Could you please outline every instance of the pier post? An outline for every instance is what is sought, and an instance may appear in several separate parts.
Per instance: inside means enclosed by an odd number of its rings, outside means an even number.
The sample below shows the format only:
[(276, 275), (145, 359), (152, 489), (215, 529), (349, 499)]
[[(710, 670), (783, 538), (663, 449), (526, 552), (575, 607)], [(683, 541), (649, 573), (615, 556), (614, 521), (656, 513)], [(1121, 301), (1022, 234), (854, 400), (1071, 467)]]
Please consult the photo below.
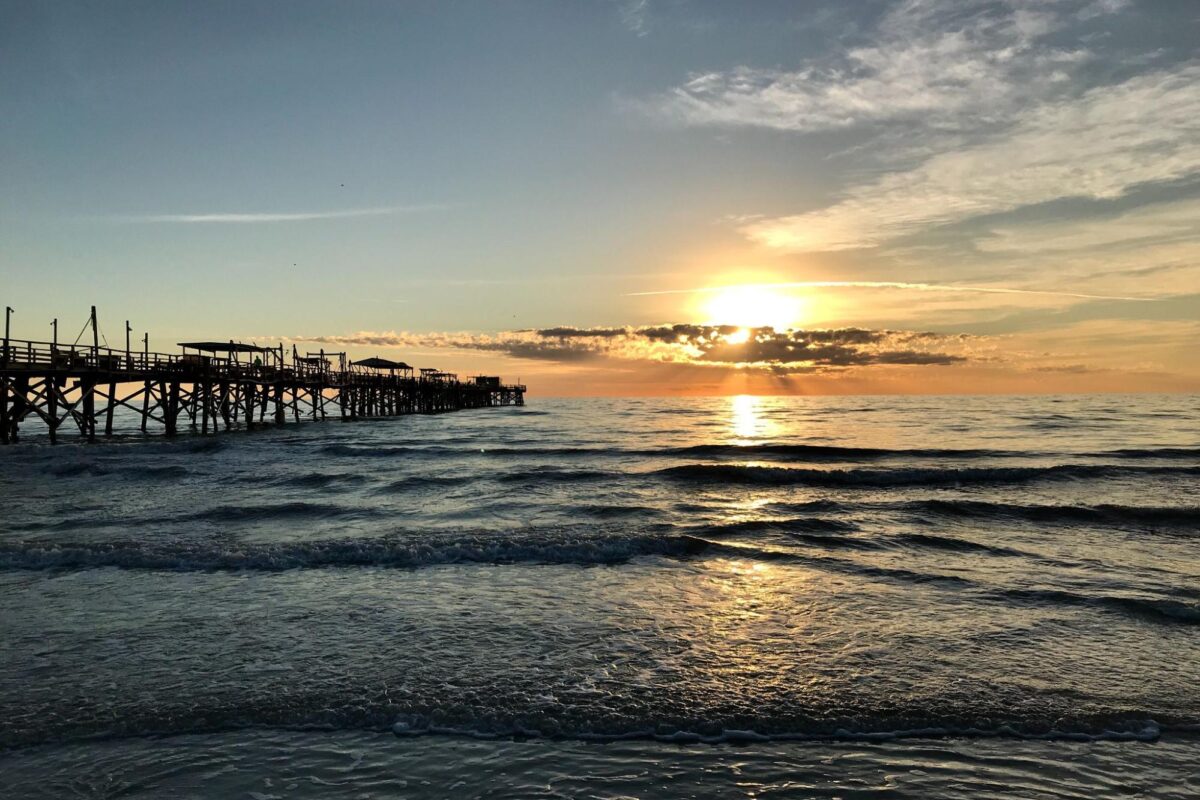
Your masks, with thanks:
[(8, 444), (10, 435), (9, 426), (9, 388), (6, 378), (0, 377), (0, 443)]
[(51, 444), (57, 444), (58, 412), (58, 396), (59, 388), (57, 375), (50, 374), (45, 380), (45, 388), (47, 404), (47, 415), (49, 419), (48, 431)]
[(245, 422), (247, 430), (253, 429), (254, 425), (254, 413), (256, 384), (251, 381), (244, 383)]
[(165, 432), (167, 436), (174, 436), (177, 432), (177, 421), (179, 412), (180, 396), (180, 385), (178, 381), (172, 381), (169, 386), (164, 417), (165, 421)]
[(87, 441), (94, 442), (96, 429), (94, 381), (87, 379), (80, 381), (81, 398), (84, 431)]
[(152, 382), (148, 380), (144, 382), (143, 406), (140, 424), (140, 429), (144, 434), (147, 430), (148, 421), (149, 415), (149, 406), (152, 387)]
[(210, 388), (209, 383), (205, 382), (198, 387), (193, 385), (193, 393), (198, 393), (201, 410), (201, 434), (207, 434), (208, 430), (209, 408), (209, 396)]
[(274, 411), (275, 421), (276, 425), (283, 425), (285, 421), (284, 388), (282, 383), (276, 383), (274, 389), (274, 399), (275, 407)]
[(116, 403), (116, 389), (117, 385), (114, 379), (108, 384), (108, 403), (106, 411), (105, 436), (111, 436), (113, 431), (114, 412)]
[[(222, 381), (218, 387), (219, 396), (220, 400), (219, 405), (219, 414), (224, 423), (226, 431), (231, 428), (231, 413), (229, 393), (230, 386), (228, 382)], [(216, 414), (214, 414), (214, 432), (216, 432), (217, 426)]]

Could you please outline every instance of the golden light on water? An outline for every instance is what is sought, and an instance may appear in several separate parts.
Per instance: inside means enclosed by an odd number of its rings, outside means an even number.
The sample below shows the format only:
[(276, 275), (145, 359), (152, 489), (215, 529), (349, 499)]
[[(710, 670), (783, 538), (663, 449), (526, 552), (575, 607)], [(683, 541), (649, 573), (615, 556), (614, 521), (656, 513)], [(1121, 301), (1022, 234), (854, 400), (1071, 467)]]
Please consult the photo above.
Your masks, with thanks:
[[(706, 294), (702, 302), (702, 311), (708, 324), (760, 327), (768, 326), (778, 330), (784, 330), (800, 325), (808, 315), (809, 298), (770, 287), (757, 285), (738, 285), (723, 288)], [(730, 342), (739, 343), (731, 338)]]
[(731, 426), (734, 436), (740, 439), (754, 439), (761, 435), (763, 426), (759, 413), (760, 398), (750, 395), (739, 395), (731, 398)]

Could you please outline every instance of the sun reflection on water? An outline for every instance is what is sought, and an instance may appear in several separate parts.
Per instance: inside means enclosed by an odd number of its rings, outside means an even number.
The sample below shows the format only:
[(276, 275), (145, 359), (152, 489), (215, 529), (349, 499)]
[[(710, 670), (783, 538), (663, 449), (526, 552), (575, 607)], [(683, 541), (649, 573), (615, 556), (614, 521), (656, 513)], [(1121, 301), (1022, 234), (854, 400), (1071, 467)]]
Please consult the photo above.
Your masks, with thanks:
[(760, 398), (750, 395), (739, 395), (731, 398), (731, 428), (734, 436), (740, 439), (759, 439), (764, 432), (765, 423), (760, 412)]

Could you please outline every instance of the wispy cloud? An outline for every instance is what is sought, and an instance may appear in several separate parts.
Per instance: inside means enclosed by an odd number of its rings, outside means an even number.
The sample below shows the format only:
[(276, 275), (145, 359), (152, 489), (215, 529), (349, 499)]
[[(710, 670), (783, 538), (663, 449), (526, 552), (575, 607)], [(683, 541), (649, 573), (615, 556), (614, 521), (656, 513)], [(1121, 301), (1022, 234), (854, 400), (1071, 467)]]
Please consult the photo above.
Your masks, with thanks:
[(306, 212), (255, 212), (247, 213), (215, 212), (205, 213), (133, 215), (106, 217), (109, 221), (127, 223), (224, 223), (239, 224), (306, 221), (394, 215), (444, 210), (450, 207), (444, 204), (425, 204)]
[[(893, 289), (938, 292), (980, 293), (995, 294), (1046, 296), (1098, 300), (1153, 301), (1157, 297), (1135, 297), (1093, 294), (1052, 290), (1041, 290), (999, 287), (964, 286), (959, 285), (882, 281), (797, 281), (793, 282), (761, 283), (741, 285), (750, 288), (785, 289), (825, 288), (848, 288)], [(627, 293), (626, 297), (723, 292), (731, 288), (727, 286), (700, 287)]]
[(1105, 63), (1124, 66), (1116, 72), (1091, 68), (1099, 55), (1083, 43), (1112, 23), (1099, 21), (1131, 6), (1121, 0), (1006, 0), (909, 0), (896, 4), (878, 21), (870, 42), (802, 63), (792, 70), (746, 66), (696, 75), (673, 90), (635, 102), (636, 107), (657, 117), (690, 126), (766, 128), (801, 133), (856, 127), (874, 135), (869, 143), (854, 143), (856, 157), (884, 170), (883, 176), (850, 184), (823, 207), (793, 215), (742, 218), (739, 229), (752, 240), (783, 252), (832, 251), (874, 247), (933, 228), (1066, 198), (1113, 199), (1147, 185), (1184, 180), (1200, 174), (1200, 65), (1194, 59), (1151, 71), (1135, 52), (1104, 52)]
[(868, 46), (855, 47), (789, 71), (742, 66), (729, 71), (696, 74), (679, 87), (633, 105), (659, 118), (687, 125), (770, 128), (794, 131), (818, 131), (868, 123), (910, 121), (941, 129), (992, 124), (1033, 100), (1055, 96), (1089, 55), (1084, 49), (1064, 49), (1047, 43), (1047, 36), (1065, 23), (1067, 7), (1103, 12), (1104, 8), (1075, 0), (1056, 6), (1019, 0), (1003, 4), (972, 0), (945, 2), (914, 0), (899, 4), (879, 22), (876, 40)]
[(638, 37), (646, 37), (650, 31), (650, 5), (649, 0), (622, 0), (619, 5), (618, 10), (623, 25)]
[(1149, 204), (1114, 215), (1077, 220), (1036, 221), (1018, 225), (1011, 224), (992, 228), (989, 235), (976, 240), (975, 246), (984, 252), (1011, 254), (1056, 253), (1102, 248), (1109, 252), (1114, 245), (1143, 246), (1149, 242), (1160, 244), (1178, 241), (1189, 241), (1200, 244), (1200, 198)]
[(1112, 200), (1142, 185), (1180, 180), (1200, 173), (1200, 64), (1135, 77), (1121, 84), (1093, 89), (1074, 100), (1048, 104), (1031, 111), (1007, 136), (934, 156), (914, 169), (898, 172), (849, 190), (841, 201), (826, 208), (802, 214), (750, 222), (741, 228), (748, 237), (772, 248), (795, 251), (834, 250), (869, 247), (922, 229), (1068, 197)]

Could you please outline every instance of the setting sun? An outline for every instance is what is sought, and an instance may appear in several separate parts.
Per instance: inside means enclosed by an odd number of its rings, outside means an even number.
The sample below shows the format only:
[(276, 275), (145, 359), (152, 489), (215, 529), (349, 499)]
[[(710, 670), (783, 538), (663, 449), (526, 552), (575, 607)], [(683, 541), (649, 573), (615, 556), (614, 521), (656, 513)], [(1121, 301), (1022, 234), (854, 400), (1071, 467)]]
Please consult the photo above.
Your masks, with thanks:
[(753, 327), (769, 326), (778, 330), (792, 328), (799, 324), (807, 307), (807, 299), (763, 286), (743, 285), (726, 287), (716, 290), (703, 301), (703, 310), (710, 324), (733, 325)]

